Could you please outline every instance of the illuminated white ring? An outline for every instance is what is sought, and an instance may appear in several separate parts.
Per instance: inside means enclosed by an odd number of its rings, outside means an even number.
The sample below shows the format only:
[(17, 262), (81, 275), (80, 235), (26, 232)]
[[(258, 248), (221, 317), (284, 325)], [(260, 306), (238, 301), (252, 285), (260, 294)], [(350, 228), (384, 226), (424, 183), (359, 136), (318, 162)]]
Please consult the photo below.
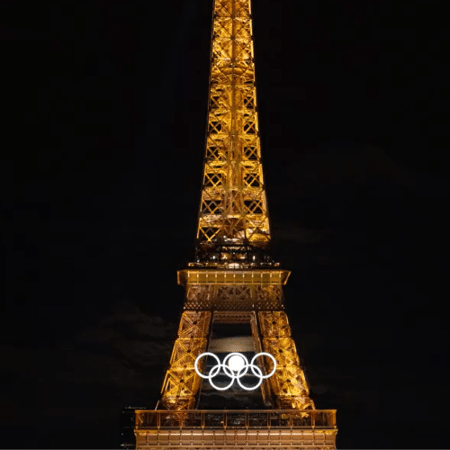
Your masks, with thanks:
[[(221, 364), (219, 359), (219, 363), (211, 369), (210, 373), (208, 378), (210, 383), (215, 389), (220, 391), (224, 391), (230, 388), (234, 382), (236, 378), (236, 376), (231, 368), (225, 365), (225, 359), (223, 363), (222, 362)], [(227, 376), (231, 378), (231, 382), (227, 386), (223, 387), (220, 387), (214, 384), (212, 380), (220, 371), (220, 369), (224, 369), (223, 370)], [(217, 368), (215, 372), (213, 371)]]
[[(241, 388), (247, 391), (252, 391), (258, 388), (259, 388), (262, 383), (264, 378), (262, 374), (262, 372), (260, 368), (256, 366), (251, 366), (252, 371), (255, 375), (260, 377), (258, 382), (255, 386), (251, 387), (247, 387), (241, 383), (240, 378), (241, 377), (237, 378), (238, 383)], [(255, 368), (258, 372), (259, 370), (259, 374), (255, 374), (254, 370)]]
[[(235, 380), (237, 380), (240, 387), (245, 390), (250, 391), (257, 389), (261, 385), (263, 380), (272, 376), (276, 370), (276, 361), (274, 357), (268, 353), (263, 352), (254, 356), (249, 365), (247, 358), (243, 354), (235, 352), (229, 354), (225, 357), (223, 362), (221, 363), (217, 355), (209, 352), (205, 352), (196, 358), (194, 366), (196, 372), (202, 379), (208, 379), (213, 388), (220, 391), (225, 391), (231, 387)], [(274, 366), (269, 375), (263, 375), (262, 370), (256, 365), (254, 363), (259, 356), (267, 356), (272, 359)], [(199, 372), (198, 367), (198, 361), (205, 356), (211, 356), (216, 360), (217, 364), (212, 367), (208, 375), (205, 375)], [(240, 380), (243, 376), (247, 374), (249, 366), (251, 368), (253, 375), (258, 377), (259, 381), (256, 386), (250, 387), (250, 388), (243, 385)], [(231, 377), (231, 381), (226, 387), (219, 387), (213, 383), (212, 379), (219, 374), (222, 368), (226, 376)], [(244, 361), (244, 366), (237, 371), (234, 371), (226, 364), (232, 356), (240, 356)]]
[[(198, 375), (204, 379), (208, 379), (210, 383), (216, 390), (223, 391), (229, 389), (234, 382), (235, 378), (234, 373), (228, 367), (224, 370), (226, 375), (231, 377), (231, 383), (224, 388), (218, 387), (212, 382), (212, 378), (216, 376), (220, 371), (223, 366), (218, 356), (214, 354), (209, 352), (205, 352), (197, 357), (195, 361), (194, 367)], [(212, 367), (208, 375), (204, 375), (199, 372), (198, 367), (198, 361), (205, 356), (212, 356), (217, 361), (217, 365)], [(232, 374), (226, 373), (227, 368)]]
[[(215, 374), (211, 376), (216, 376), (220, 370), (221, 366), (221, 363), (219, 358), (214, 354), (209, 352), (205, 352), (196, 358), (194, 366), (195, 370), (199, 376), (205, 379), (210, 379), (212, 371)], [(212, 368), (209, 375), (204, 375), (199, 372), (198, 367), (198, 361), (205, 356), (212, 356), (216, 359), (217, 363), (217, 365)], [(216, 372), (213, 371), (217, 368)]]
[(236, 377), (234, 374), (232, 378), (231, 376), (231, 381), (228, 386), (223, 387), (219, 387), (213, 383), (212, 378), (209, 379), (210, 384), (217, 390), (222, 391), (228, 390), (233, 384), (236, 378)]
[[(265, 352), (261, 352), (253, 357), (250, 363), (250, 366), (252, 371), (255, 376), (259, 376), (263, 378), (261, 379), (266, 379), (270, 377), (275, 373), (276, 369), (276, 364), (277, 366), (276, 360), (273, 355), (270, 354)], [(257, 375), (254, 371), (254, 367), (258, 369), (260, 371), (259, 367), (257, 367), (254, 363), (257, 357), (264, 355), (267, 356), (271, 358), (273, 362), (273, 366), (274, 366), (270, 374), (266, 375)]]

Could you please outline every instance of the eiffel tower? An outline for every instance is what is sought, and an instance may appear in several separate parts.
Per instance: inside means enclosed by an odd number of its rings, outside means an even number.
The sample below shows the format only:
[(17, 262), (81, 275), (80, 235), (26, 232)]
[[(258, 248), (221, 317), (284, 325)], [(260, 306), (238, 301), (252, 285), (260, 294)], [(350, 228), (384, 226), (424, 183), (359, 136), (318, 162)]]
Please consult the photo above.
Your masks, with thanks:
[(136, 449), (143, 449), (295, 449), (335, 449), (336, 431), (335, 410), (317, 410), (309, 396), (309, 390), (297, 353), (284, 307), (283, 290), (290, 273), (273, 260), (269, 253), (270, 237), (269, 219), (262, 168), (256, 94), (251, 0), (214, 0), (208, 122), (195, 260), (178, 273), (178, 284), (185, 287), (185, 300), (177, 337), (163, 384), (160, 400), (154, 410), (137, 410), (135, 420)]

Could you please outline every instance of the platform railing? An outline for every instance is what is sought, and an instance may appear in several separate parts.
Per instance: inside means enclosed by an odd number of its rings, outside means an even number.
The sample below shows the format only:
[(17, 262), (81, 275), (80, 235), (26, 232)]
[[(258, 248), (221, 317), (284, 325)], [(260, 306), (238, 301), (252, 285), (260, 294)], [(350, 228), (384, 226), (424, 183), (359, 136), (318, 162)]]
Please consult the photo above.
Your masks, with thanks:
[(186, 410), (182, 411), (160, 410), (136, 410), (136, 430), (156, 429), (249, 429), (265, 428), (272, 429), (336, 429), (336, 410), (209, 410)]

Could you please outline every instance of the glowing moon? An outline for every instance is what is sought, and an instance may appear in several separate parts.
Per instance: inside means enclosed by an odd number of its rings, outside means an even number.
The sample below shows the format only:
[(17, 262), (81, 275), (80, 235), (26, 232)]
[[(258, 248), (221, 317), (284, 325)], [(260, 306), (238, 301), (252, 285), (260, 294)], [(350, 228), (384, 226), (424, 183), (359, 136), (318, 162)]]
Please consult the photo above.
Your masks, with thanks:
[(234, 355), (230, 357), (228, 363), (228, 367), (234, 372), (239, 372), (245, 365), (244, 357), (243, 359), (242, 356), (238, 355)]

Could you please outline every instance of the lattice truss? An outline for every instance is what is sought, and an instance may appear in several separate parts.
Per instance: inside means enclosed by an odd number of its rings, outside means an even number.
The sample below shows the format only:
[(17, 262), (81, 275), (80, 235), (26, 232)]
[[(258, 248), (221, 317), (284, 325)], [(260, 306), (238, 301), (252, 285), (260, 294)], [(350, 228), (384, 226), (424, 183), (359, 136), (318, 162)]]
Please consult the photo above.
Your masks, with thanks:
[(283, 304), (282, 289), (281, 285), (270, 284), (264, 285), (221, 285), (213, 284), (209, 285), (195, 284), (188, 284), (186, 291), (186, 299), (184, 309), (204, 309), (227, 310), (257, 310), (284, 309)]
[[(313, 401), (309, 397), (309, 391), (306, 379), (300, 364), (295, 344), (291, 336), (291, 332), (286, 313), (280, 311), (259, 311), (258, 316), (259, 327), (263, 351), (270, 353), (277, 359), (277, 369), (274, 375), (269, 379), (270, 389), (275, 398), (278, 408), (303, 410), (308, 409), (315, 409)], [(212, 313), (207, 311), (185, 311), (182, 315), (178, 333), (178, 337), (174, 345), (169, 367), (163, 384), (161, 406), (168, 409), (185, 410), (194, 408), (196, 396), (202, 381), (195, 372), (194, 365), (196, 357), (207, 349), (208, 339), (208, 334), (211, 324)], [(229, 312), (237, 310), (230, 307)], [(234, 288), (227, 285), (227, 289)]]
[(263, 349), (275, 357), (277, 362), (277, 369), (274, 375), (269, 379), (273, 391), (279, 403), (278, 407), (289, 409), (315, 409), (313, 401), (309, 397), (309, 390), (304, 373), (301, 367), (295, 344), (291, 336), (291, 330), (288, 321), (287, 315), (281, 311), (260, 311), (258, 315), (261, 333)]
[(204, 175), (197, 238), (199, 245), (212, 244), (219, 242), (246, 243), (262, 248), (267, 248), (270, 240), (268, 213), (263, 179), (256, 99), (254, 55), (250, 0), (215, 0), (214, 7), (209, 108)]
[(177, 340), (175, 341), (170, 361), (170, 366), (166, 373), (165, 379), (163, 383), (161, 404), (163, 408), (180, 410), (193, 409), (195, 402), (195, 397), (200, 385), (201, 380), (195, 372), (194, 364), (197, 357), (207, 349), (207, 338), (211, 321), (211, 312), (184, 311), (182, 315), (179, 327)]

